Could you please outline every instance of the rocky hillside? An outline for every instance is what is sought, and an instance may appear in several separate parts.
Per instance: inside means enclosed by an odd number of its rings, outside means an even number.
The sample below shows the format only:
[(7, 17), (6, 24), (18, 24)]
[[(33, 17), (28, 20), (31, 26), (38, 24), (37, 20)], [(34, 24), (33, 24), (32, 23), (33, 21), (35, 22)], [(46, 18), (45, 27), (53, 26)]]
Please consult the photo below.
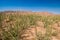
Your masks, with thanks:
[(6, 11), (4, 12), (0, 12), (0, 40), (60, 40), (60, 15), (50, 13), (46, 12), (34, 12), (28, 11), (30, 12), (26, 11)]

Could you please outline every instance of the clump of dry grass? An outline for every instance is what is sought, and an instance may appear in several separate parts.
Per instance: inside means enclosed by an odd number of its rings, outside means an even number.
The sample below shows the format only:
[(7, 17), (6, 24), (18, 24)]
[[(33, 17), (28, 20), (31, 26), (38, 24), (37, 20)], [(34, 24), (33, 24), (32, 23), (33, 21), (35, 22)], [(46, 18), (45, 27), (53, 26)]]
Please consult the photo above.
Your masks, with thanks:
[[(15, 14), (11, 14), (5, 13), (7, 14), (1, 13), (0, 14), (0, 39), (3, 40), (20, 40), (21, 32), (22, 32), (28, 28), (34, 25), (37, 26), (37, 23), (35, 22), (40, 21), (44, 22), (44, 28), (46, 28), (46, 33), (43, 37), (41, 33), (37, 33), (36, 31), (36, 34), (37, 40), (50, 40), (50, 37), (53, 35), (56, 36), (57, 33), (54, 32), (52, 35), (51, 31), (52, 31), (52, 27), (50, 26), (48, 25), (50, 25), (59, 21), (60, 21), (60, 17), (59, 19), (60, 16), (47, 16), (33, 15), (34, 14), (30, 15), (25, 15)], [(36, 27), (35, 26), (35, 28), (36, 28)], [(37, 32), (37, 29), (36, 30)]]

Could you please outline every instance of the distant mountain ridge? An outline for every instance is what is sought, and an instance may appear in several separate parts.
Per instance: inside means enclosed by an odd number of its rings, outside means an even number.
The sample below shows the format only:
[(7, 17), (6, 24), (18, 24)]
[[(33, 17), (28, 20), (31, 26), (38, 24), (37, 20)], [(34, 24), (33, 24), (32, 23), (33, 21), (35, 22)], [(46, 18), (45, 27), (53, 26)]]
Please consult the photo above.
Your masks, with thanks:
[(0, 13), (4, 13), (15, 14), (32, 14), (43, 15), (49, 16), (52, 15), (60, 15), (60, 14), (56, 14), (49, 12), (38, 12), (26, 11), (2, 11), (4, 12), (0, 12)]

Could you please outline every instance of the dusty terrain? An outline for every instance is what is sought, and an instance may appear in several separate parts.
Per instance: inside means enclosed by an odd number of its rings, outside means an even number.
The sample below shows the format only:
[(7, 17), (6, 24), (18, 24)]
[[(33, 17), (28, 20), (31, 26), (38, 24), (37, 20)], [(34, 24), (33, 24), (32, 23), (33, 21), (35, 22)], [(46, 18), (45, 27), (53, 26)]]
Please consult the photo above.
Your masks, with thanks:
[(60, 15), (59, 14), (55, 14), (47, 12), (33, 12), (29, 11), (31, 12), (25, 11), (7, 11), (3, 12), (0, 12), (0, 40), (60, 40)]

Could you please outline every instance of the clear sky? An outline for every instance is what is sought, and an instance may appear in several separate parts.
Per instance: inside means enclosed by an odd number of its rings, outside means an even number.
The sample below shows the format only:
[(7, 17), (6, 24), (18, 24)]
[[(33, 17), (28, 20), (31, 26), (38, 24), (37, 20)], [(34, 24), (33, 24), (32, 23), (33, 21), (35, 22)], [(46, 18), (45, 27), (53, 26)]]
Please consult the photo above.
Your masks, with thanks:
[(12, 10), (16, 10), (29, 11), (35, 11), (46, 12), (59, 13), (60, 13), (60, 0), (0, 0), (0, 11), (5, 11)]

